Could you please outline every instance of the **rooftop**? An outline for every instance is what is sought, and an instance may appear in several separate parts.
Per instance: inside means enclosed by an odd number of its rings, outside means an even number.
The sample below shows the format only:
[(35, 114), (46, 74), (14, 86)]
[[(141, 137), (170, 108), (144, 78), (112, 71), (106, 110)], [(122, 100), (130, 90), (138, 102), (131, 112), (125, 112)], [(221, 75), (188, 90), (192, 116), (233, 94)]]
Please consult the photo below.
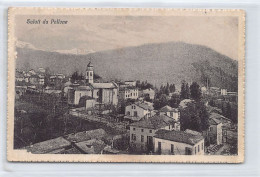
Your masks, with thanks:
[(186, 108), (188, 103), (190, 103), (195, 102), (193, 100), (189, 99), (185, 99), (181, 101), (179, 105), (180, 107), (185, 108)]
[(146, 103), (143, 103), (138, 102), (134, 103), (135, 105), (140, 107), (146, 110), (151, 110), (149, 111), (154, 110), (153, 106)]
[(78, 91), (85, 91), (90, 90), (92, 89), (88, 86), (78, 86), (78, 88), (77, 86), (75, 90)]
[(167, 105), (163, 107), (158, 111), (163, 112), (178, 112), (178, 109), (173, 108)]
[(162, 130), (158, 130), (156, 133), (155, 138), (164, 139), (164, 140), (168, 140), (176, 142), (183, 143), (191, 145), (194, 145), (200, 141), (204, 139), (205, 138), (201, 135), (196, 135), (189, 133), (187, 133), (183, 131), (172, 131)]
[(89, 67), (93, 67), (93, 64), (90, 62), (92, 61), (90, 61), (87, 66)]
[(107, 135), (105, 131), (102, 129), (97, 129), (93, 130), (80, 132), (74, 134), (70, 134), (65, 137), (68, 141), (73, 142), (77, 142), (86, 141), (92, 139), (99, 139), (106, 136)]
[(75, 144), (80, 150), (87, 154), (100, 154), (104, 149), (106, 145), (102, 140), (93, 139), (91, 140), (80, 142)]
[(212, 125), (217, 125), (221, 123), (221, 121), (215, 118), (210, 118), (209, 120), (209, 124)]
[(111, 82), (109, 83), (92, 83), (89, 85), (93, 87), (94, 88), (98, 88), (96, 89), (101, 88), (105, 88), (103, 89), (108, 88), (117, 88), (117, 85), (115, 83)]
[(123, 91), (128, 90), (137, 89), (137, 87), (131, 86), (120, 86), (119, 89), (119, 91)]
[(203, 135), (201, 133), (193, 130), (187, 129), (183, 132), (195, 135)]
[(71, 143), (62, 137), (60, 137), (53, 139), (49, 140), (34, 144), (33, 145), (28, 147), (27, 150), (32, 153), (36, 154), (40, 154), (49, 153), (53, 151), (55, 151), (59, 149), (64, 148), (68, 146), (70, 146)]
[(169, 125), (172, 125), (174, 122), (175, 121), (171, 118), (167, 116), (163, 115), (156, 115), (152, 117), (145, 120), (144, 120), (130, 124), (130, 126), (145, 128), (154, 129), (156, 130), (157, 129), (163, 128)]

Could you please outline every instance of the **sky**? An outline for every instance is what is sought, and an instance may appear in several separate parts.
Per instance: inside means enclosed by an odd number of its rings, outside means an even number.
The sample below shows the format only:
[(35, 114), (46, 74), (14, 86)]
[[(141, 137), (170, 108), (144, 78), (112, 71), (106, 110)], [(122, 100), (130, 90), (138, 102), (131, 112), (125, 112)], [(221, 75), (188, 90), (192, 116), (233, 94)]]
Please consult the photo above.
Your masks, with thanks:
[[(85, 53), (102, 51), (153, 43), (180, 42), (184, 42), (194, 44), (204, 45), (213, 49), (235, 60), (238, 58), (238, 18), (226, 16), (180, 16), (24, 16), (20, 15), (16, 17), (15, 33), (17, 41), (31, 44), (34, 48), (46, 51), (71, 52), (75, 50), (85, 51)], [(51, 19), (58, 19), (68, 21), (66, 25), (50, 24)], [(32, 19), (41, 20), (41, 24), (26, 24), (27, 19)], [(48, 25), (42, 23), (45, 18), (49, 21)]]

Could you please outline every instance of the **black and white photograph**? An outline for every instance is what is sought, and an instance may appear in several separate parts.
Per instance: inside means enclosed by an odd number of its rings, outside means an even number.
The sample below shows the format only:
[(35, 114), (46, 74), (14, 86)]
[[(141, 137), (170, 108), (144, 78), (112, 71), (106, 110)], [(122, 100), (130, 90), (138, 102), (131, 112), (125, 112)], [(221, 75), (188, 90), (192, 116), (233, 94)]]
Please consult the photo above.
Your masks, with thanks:
[(8, 148), (10, 161), (47, 161), (100, 162), (207, 162), (238, 163), (243, 162), (244, 138), (244, 95), (243, 91), (244, 83), (244, 12), (239, 10), (221, 11), (208, 10), (189, 11), (162, 9), (157, 10), (103, 9), (85, 9), (73, 11), (69, 9), (32, 9), (14, 8), (9, 10), (9, 20), (13, 20), (9, 30), (9, 47), (8, 108)]

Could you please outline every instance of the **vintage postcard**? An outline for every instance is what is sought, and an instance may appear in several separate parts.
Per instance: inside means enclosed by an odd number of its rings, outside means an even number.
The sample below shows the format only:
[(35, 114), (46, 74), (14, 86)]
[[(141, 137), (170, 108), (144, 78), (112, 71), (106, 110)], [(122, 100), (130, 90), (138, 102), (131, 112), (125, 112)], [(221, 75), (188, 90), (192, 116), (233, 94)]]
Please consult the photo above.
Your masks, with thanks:
[(244, 159), (244, 113), (245, 11), (237, 9), (173, 9), (139, 8), (29, 8), (11, 7), (8, 13), (8, 110), (7, 155), (8, 161), (29, 162), (149, 162), (196, 163), (242, 163)]

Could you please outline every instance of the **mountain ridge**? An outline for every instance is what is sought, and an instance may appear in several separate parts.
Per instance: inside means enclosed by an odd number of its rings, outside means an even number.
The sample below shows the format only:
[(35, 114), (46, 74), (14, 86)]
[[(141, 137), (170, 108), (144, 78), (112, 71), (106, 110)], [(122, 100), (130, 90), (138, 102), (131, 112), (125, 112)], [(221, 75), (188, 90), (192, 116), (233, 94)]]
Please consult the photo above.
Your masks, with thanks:
[(94, 65), (94, 71), (106, 80), (113, 80), (117, 79), (122, 80), (146, 80), (157, 86), (168, 83), (175, 83), (178, 87), (183, 79), (189, 82), (195, 81), (205, 86), (205, 79), (209, 80), (211, 85), (227, 89), (233, 91), (237, 90), (237, 72), (238, 65), (237, 61), (219, 53), (205, 46), (180, 42), (168, 42), (170, 43), (149, 44), (133, 47), (122, 48), (114, 50), (101, 51), (84, 55), (63, 54), (56, 52), (49, 52), (17, 47), (17, 68), (23, 69), (24, 65), (29, 64), (31, 68), (36, 69), (40, 67), (48, 67), (56, 73), (63, 73), (70, 76), (75, 71), (84, 72), (90, 59)]

